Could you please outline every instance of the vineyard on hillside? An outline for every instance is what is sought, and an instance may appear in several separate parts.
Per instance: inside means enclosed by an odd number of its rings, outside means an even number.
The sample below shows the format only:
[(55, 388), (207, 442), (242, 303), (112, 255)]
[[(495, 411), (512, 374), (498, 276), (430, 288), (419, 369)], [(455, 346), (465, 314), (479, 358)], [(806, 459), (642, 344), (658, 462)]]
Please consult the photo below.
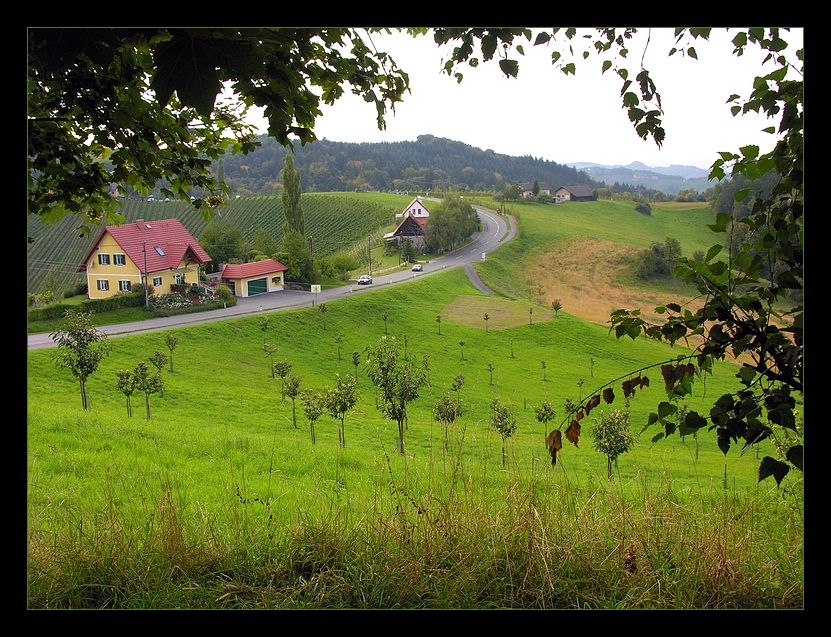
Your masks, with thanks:
[[(388, 206), (330, 194), (303, 194), (301, 201), (304, 213), (306, 236), (311, 237), (315, 259), (343, 251), (354, 251), (356, 243), (372, 236), (374, 242), (384, 228), (393, 224), (395, 214), (401, 211)], [(77, 229), (84, 219), (81, 214), (66, 217), (53, 225), (44, 224), (38, 218), (30, 218), (27, 227), (28, 236), (35, 240), (27, 247), (27, 292), (36, 293), (48, 281), (53, 280), (59, 290), (70, 287), (83, 280), (82, 275), (76, 272), (83, 257), (96, 240), (97, 233), (83, 237)], [(258, 230), (264, 229), (277, 245), (282, 243), (284, 216), (281, 199), (277, 196), (259, 196), (232, 200), (217, 213), (216, 219), (227, 222), (242, 231), (245, 241), (252, 243)], [(199, 211), (186, 202), (176, 201), (162, 202), (127, 201), (119, 211), (129, 224), (139, 219), (150, 221), (172, 218), (178, 219), (197, 240), (207, 224)]]

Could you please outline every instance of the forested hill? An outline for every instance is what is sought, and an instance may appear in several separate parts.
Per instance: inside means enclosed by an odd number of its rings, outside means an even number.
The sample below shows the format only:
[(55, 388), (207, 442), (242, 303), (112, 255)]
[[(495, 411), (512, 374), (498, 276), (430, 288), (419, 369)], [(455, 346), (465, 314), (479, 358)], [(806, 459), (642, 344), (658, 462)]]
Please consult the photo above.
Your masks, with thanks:
[[(334, 142), (322, 139), (302, 147), (297, 144), (294, 165), (301, 173), (303, 192), (324, 192), (362, 190), (391, 191), (466, 189), (484, 191), (501, 190), (506, 184), (537, 181), (554, 189), (568, 185), (584, 185), (594, 188), (604, 185), (575, 168), (528, 156), (514, 157), (476, 148), (459, 142), (422, 134), (415, 142), (353, 143)], [(278, 193), (281, 185), (280, 172), (283, 168), (288, 151), (272, 138), (260, 137), (262, 146), (249, 155), (225, 156), (220, 169), (227, 183), (239, 194), (269, 195)]]

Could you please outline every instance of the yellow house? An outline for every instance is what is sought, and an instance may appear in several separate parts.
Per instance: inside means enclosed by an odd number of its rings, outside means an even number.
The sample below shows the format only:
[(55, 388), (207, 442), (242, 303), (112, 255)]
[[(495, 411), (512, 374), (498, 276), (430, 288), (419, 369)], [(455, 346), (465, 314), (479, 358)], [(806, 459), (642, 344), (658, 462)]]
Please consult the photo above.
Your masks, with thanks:
[(86, 255), (77, 271), (86, 273), (89, 299), (110, 297), (121, 292), (129, 292), (133, 285), (147, 281), (154, 289), (152, 294), (166, 294), (172, 291), (171, 286), (198, 283), (198, 267), (212, 260), (208, 255), (177, 219), (154, 221), (138, 220), (134, 223), (106, 227)]

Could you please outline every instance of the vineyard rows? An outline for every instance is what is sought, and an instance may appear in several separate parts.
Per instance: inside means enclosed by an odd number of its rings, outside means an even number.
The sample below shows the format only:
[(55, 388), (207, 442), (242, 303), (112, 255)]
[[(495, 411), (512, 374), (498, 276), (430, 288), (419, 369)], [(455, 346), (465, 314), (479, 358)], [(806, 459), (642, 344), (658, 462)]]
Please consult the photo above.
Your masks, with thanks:
[[(354, 251), (356, 243), (371, 237), (373, 245), (377, 244), (386, 227), (395, 223), (394, 215), (400, 211), (385, 205), (327, 194), (310, 193), (302, 196), (301, 203), (304, 212), (306, 237), (311, 237), (315, 259), (343, 251)], [(71, 215), (52, 225), (45, 224), (36, 218), (30, 218), (27, 227), (28, 236), (35, 240), (28, 246), (27, 291), (35, 293), (51, 278), (57, 283), (58, 289), (63, 289), (83, 280), (83, 275), (75, 273), (81, 260), (97, 238), (98, 232), (82, 237), (77, 229), (84, 221), (83, 215)], [(216, 220), (226, 222), (241, 230), (245, 241), (253, 242), (258, 230), (264, 229), (278, 246), (282, 242), (284, 217), (280, 196), (258, 196), (232, 200), (217, 213)], [(119, 211), (129, 224), (139, 219), (150, 221), (172, 218), (179, 219), (186, 229), (198, 239), (207, 224), (201, 213), (188, 203), (179, 201), (159, 202), (127, 201)]]

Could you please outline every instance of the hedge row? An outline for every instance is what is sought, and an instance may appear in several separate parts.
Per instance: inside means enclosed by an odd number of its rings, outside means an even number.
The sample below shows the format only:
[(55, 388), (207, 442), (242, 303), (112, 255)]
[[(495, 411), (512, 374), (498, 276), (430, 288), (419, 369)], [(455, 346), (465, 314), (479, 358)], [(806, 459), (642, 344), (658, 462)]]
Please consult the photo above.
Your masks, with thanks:
[(84, 312), (92, 312), (99, 313), (129, 307), (140, 307), (145, 304), (144, 293), (119, 294), (105, 299), (88, 299), (82, 302), (80, 306), (61, 303), (48, 306), (28, 309), (28, 321), (33, 322), (58, 319), (63, 318), (67, 310), (75, 311), (79, 309)]

